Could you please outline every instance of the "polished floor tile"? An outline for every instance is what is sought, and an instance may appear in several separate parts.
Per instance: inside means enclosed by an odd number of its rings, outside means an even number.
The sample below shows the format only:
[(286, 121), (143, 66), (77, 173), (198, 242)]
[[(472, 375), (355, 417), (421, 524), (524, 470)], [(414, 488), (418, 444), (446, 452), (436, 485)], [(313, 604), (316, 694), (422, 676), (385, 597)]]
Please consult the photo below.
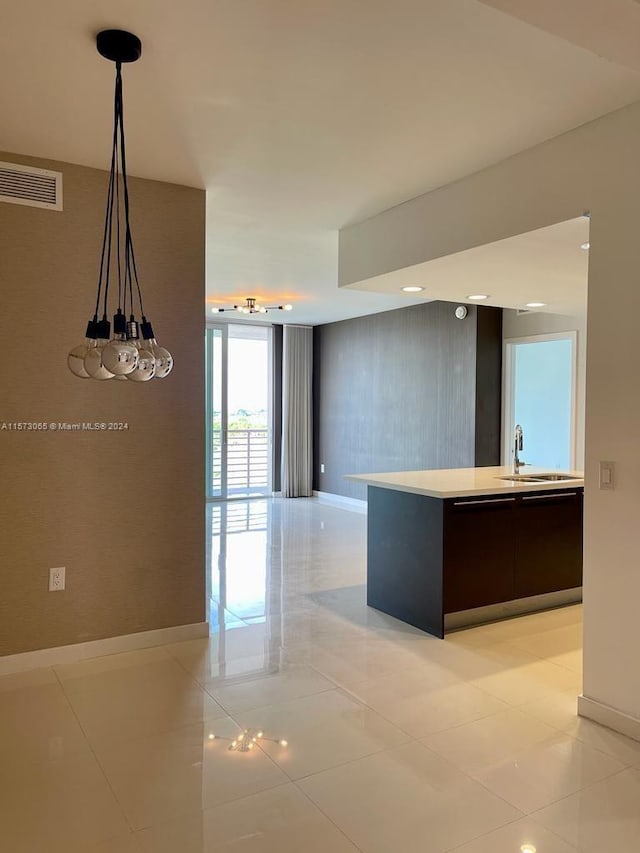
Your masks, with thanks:
[(626, 768), (622, 762), (567, 735), (560, 735), (555, 739), (545, 742), (519, 753), (515, 757), (493, 766), (474, 775), (485, 787), (526, 813), (530, 813), (589, 786)]
[[(133, 833), (128, 832), (111, 838), (107, 840), (94, 843), (83, 840), (75, 841), (65, 838), (64, 840), (48, 839), (44, 847), (38, 849), (46, 850), (46, 853), (142, 853), (139, 843)], [(22, 848), (14, 848), (21, 853)], [(30, 853), (33, 848), (29, 847)]]
[(290, 778), (297, 779), (408, 741), (409, 736), (373, 711), (338, 690), (334, 690), (237, 715), (243, 727), (262, 729), (268, 736), (278, 740), (284, 739), (289, 743), (285, 749), (279, 743), (265, 742), (262, 747)]
[(263, 668), (271, 655), (279, 652), (280, 644), (272, 641), (269, 628), (265, 623), (245, 624), (243, 628), (220, 629), (209, 638), (183, 642), (165, 647), (168, 654), (179, 663), (200, 682), (223, 675), (229, 670), (233, 673), (238, 670), (246, 672), (246, 660), (257, 662), (256, 669)]
[(354, 696), (413, 737), (418, 738), (488, 716), (509, 708), (506, 703), (467, 683), (451, 683), (451, 679), (443, 678), (439, 673), (433, 674), (431, 667), (423, 666), (407, 670), (397, 675), (385, 677), (358, 685), (352, 691)]
[(535, 813), (534, 818), (583, 853), (636, 853), (640, 848), (640, 769), (627, 769), (567, 798), (561, 800)]
[(579, 622), (574, 624), (564, 625), (557, 627), (545, 627), (545, 630), (531, 634), (522, 634), (512, 639), (513, 644), (542, 658), (546, 658), (563, 653), (576, 652), (581, 653), (582, 647), (582, 624)]
[[(89, 848), (84, 848), (77, 853), (142, 853), (139, 842), (131, 832), (126, 834), (113, 838)], [(67, 851), (67, 853), (74, 853), (74, 851)]]
[(305, 646), (327, 645), (331, 648), (356, 642), (363, 636), (365, 629), (351, 621), (345, 616), (332, 614), (315, 605), (312, 609), (296, 610), (283, 614), (280, 620), (281, 636), (281, 641), (284, 646), (294, 648)]
[(356, 848), (330, 820), (294, 785), (288, 784), (171, 822), (137, 833), (136, 837), (143, 853), (234, 853), (338, 853), (358, 853)]
[(497, 642), (481, 647), (451, 643), (446, 639), (440, 642), (414, 643), (412, 647), (415, 653), (431, 664), (439, 664), (460, 680), (470, 681), (493, 676), (501, 677), (504, 673), (517, 673), (524, 667), (542, 662), (540, 659), (508, 642)]
[(497, 641), (520, 640), (525, 637), (539, 634), (568, 626), (582, 625), (582, 606), (578, 604), (547, 611), (517, 617), (472, 629), (470, 631), (483, 631)]
[(53, 669), (49, 667), (41, 668), (0, 676), (0, 694), (7, 692), (14, 692), (21, 689), (49, 685), (57, 685), (59, 682)]
[(89, 751), (87, 741), (69, 702), (52, 671), (49, 678), (43, 679), (41, 675), (31, 679), (12, 676), (0, 680), (0, 764), (20, 762), (61, 759), (79, 751)]
[(535, 701), (541, 697), (563, 692), (570, 688), (575, 689), (576, 695), (579, 693), (582, 679), (578, 674), (566, 668), (540, 659), (477, 678), (470, 679), (472, 684), (514, 706), (519, 706)]
[(94, 756), (87, 751), (56, 760), (34, 763), (0, 765), (0, 830), (3, 848), (12, 853), (34, 853), (41, 850), (63, 853), (90, 850), (91, 846), (128, 833), (129, 828), (118, 803)]
[(567, 729), (568, 733), (583, 742), (616, 758), (627, 765), (640, 766), (640, 742), (627, 737), (619, 733), (584, 718), (576, 717), (571, 727)]
[(199, 724), (118, 744), (108, 743), (95, 751), (108, 781), (124, 811), (132, 828), (142, 829), (167, 820), (233, 800), (288, 782), (284, 773), (259, 749), (244, 753), (229, 750), (230, 741), (240, 732), (238, 725), (228, 717), (210, 721), (208, 725)]
[(466, 772), (476, 773), (497, 763), (514, 757), (529, 747), (557, 736), (557, 732), (550, 727), (528, 716), (516, 709), (510, 709), (427, 737), (421, 740), (427, 746)]
[(525, 705), (521, 706), (521, 710), (548, 725), (561, 731), (569, 731), (575, 727), (578, 719), (577, 712), (577, 692), (574, 687), (565, 691), (555, 692), (542, 698), (527, 702)]
[(227, 676), (223, 679), (206, 681), (202, 684), (216, 702), (229, 713), (245, 711), (334, 689), (336, 685), (311, 667), (301, 665), (280, 666), (280, 671), (260, 677), (253, 675), (246, 675), (233, 679)]
[(301, 787), (331, 820), (365, 853), (425, 853), (440, 853), (519, 818), (522, 813), (416, 742), (371, 756), (302, 780)]
[(67, 694), (77, 693), (101, 687), (118, 687), (130, 685), (134, 686), (163, 676), (166, 672), (177, 669), (164, 648), (155, 647), (84, 660), (75, 663), (59, 665), (53, 668), (58, 680), (64, 687)]
[(91, 669), (85, 664), (74, 665), (78, 670), (66, 670), (61, 675), (70, 704), (89, 740), (94, 743), (106, 740), (119, 742), (200, 722), (208, 718), (225, 716), (225, 712), (203, 688), (175, 661), (166, 655), (158, 660), (138, 660), (134, 665), (129, 658), (122, 668)]
[[(461, 846), (455, 848), (455, 853), (576, 853), (577, 848), (569, 844), (534, 820), (526, 818), (509, 824)], [(446, 853), (454, 853), (453, 850)]]
[(567, 668), (581, 676), (583, 673), (583, 656), (582, 649), (577, 649), (556, 654), (552, 654), (547, 658), (548, 662)]
[[(347, 644), (308, 645), (289, 651), (289, 657), (306, 663), (339, 685), (349, 689), (372, 679), (407, 671), (424, 662), (414, 650), (371, 634), (355, 640)], [(441, 667), (441, 682), (450, 682), (458, 680)], [(434, 671), (438, 666), (433, 664)]]
[[(580, 691), (582, 607), (573, 606), (456, 632), (441, 641), (366, 606), (366, 518), (313, 500), (272, 499), (208, 506), (211, 608), (211, 637), (104, 657), (0, 678), (0, 849), (18, 853), (296, 853), (588, 853), (639, 853), (640, 744), (576, 715), (576, 698)], [(250, 753), (228, 750), (231, 740), (247, 727), (265, 732)]]

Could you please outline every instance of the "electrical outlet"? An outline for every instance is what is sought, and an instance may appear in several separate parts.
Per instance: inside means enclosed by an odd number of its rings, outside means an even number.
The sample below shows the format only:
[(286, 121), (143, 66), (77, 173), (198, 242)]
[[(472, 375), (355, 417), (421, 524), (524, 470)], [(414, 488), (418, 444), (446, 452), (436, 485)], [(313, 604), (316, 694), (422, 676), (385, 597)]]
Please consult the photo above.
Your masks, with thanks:
[(49, 591), (63, 591), (65, 588), (65, 577), (66, 567), (56, 567), (54, 568), (50, 568), (49, 573)]
[(320, 468), (320, 473), (325, 473), (325, 467), (324, 463), (321, 463)]

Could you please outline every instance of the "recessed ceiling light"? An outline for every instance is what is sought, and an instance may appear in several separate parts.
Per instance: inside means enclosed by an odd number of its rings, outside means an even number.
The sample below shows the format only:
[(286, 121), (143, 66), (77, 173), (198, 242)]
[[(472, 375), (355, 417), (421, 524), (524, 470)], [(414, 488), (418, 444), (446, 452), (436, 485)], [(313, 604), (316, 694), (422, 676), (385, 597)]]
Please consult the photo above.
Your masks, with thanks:
[(420, 286), (405, 286), (401, 288), (403, 292), (412, 293), (416, 292), (420, 292), (424, 290), (424, 288)]
[(583, 242), (580, 246), (581, 249), (585, 250), (589, 250), (590, 248), (590, 242), (586, 241), (588, 242)]
[(536, 853), (536, 848), (534, 845), (530, 844), (523, 844), (520, 849), (522, 853)]
[(485, 300), (489, 298), (489, 294), (474, 294), (467, 296), (467, 299), (475, 301), (480, 301)]
[(529, 302), (531, 303), (526, 303), (526, 307), (529, 308), (537, 308), (546, 306), (546, 303), (540, 302)]

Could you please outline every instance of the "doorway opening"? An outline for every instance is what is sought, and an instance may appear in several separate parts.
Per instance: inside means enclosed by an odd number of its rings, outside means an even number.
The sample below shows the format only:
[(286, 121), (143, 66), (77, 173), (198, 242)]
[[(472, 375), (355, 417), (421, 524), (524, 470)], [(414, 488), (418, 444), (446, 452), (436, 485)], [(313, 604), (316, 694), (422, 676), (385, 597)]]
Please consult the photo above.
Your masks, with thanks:
[(509, 438), (516, 424), (521, 425), (527, 440), (526, 464), (552, 469), (576, 469), (577, 395), (577, 336), (575, 331), (553, 333), (505, 340), (504, 437), (504, 465), (510, 464), (511, 444)]
[(272, 329), (266, 326), (223, 323), (207, 327), (205, 348), (206, 358), (206, 496), (208, 500), (225, 500), (237, 498), (264, 497), (272, 493), (272, 442), (271, 429), (272, 391), (271, 387)]

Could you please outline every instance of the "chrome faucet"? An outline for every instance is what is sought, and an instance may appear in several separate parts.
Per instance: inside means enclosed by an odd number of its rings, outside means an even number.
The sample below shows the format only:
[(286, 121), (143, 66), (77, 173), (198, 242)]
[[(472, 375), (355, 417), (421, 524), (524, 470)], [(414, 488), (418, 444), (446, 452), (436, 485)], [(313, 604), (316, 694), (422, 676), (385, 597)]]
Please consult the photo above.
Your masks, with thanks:
[(514, 432), (514, 446), (513, 469), (513, 474), (518, 475), (520, 472), (520, 466), (527, 464), (519, 458), (519, 451), (522, 451), (523, 447), (523, 430), (521, 424), (516, 424)]

